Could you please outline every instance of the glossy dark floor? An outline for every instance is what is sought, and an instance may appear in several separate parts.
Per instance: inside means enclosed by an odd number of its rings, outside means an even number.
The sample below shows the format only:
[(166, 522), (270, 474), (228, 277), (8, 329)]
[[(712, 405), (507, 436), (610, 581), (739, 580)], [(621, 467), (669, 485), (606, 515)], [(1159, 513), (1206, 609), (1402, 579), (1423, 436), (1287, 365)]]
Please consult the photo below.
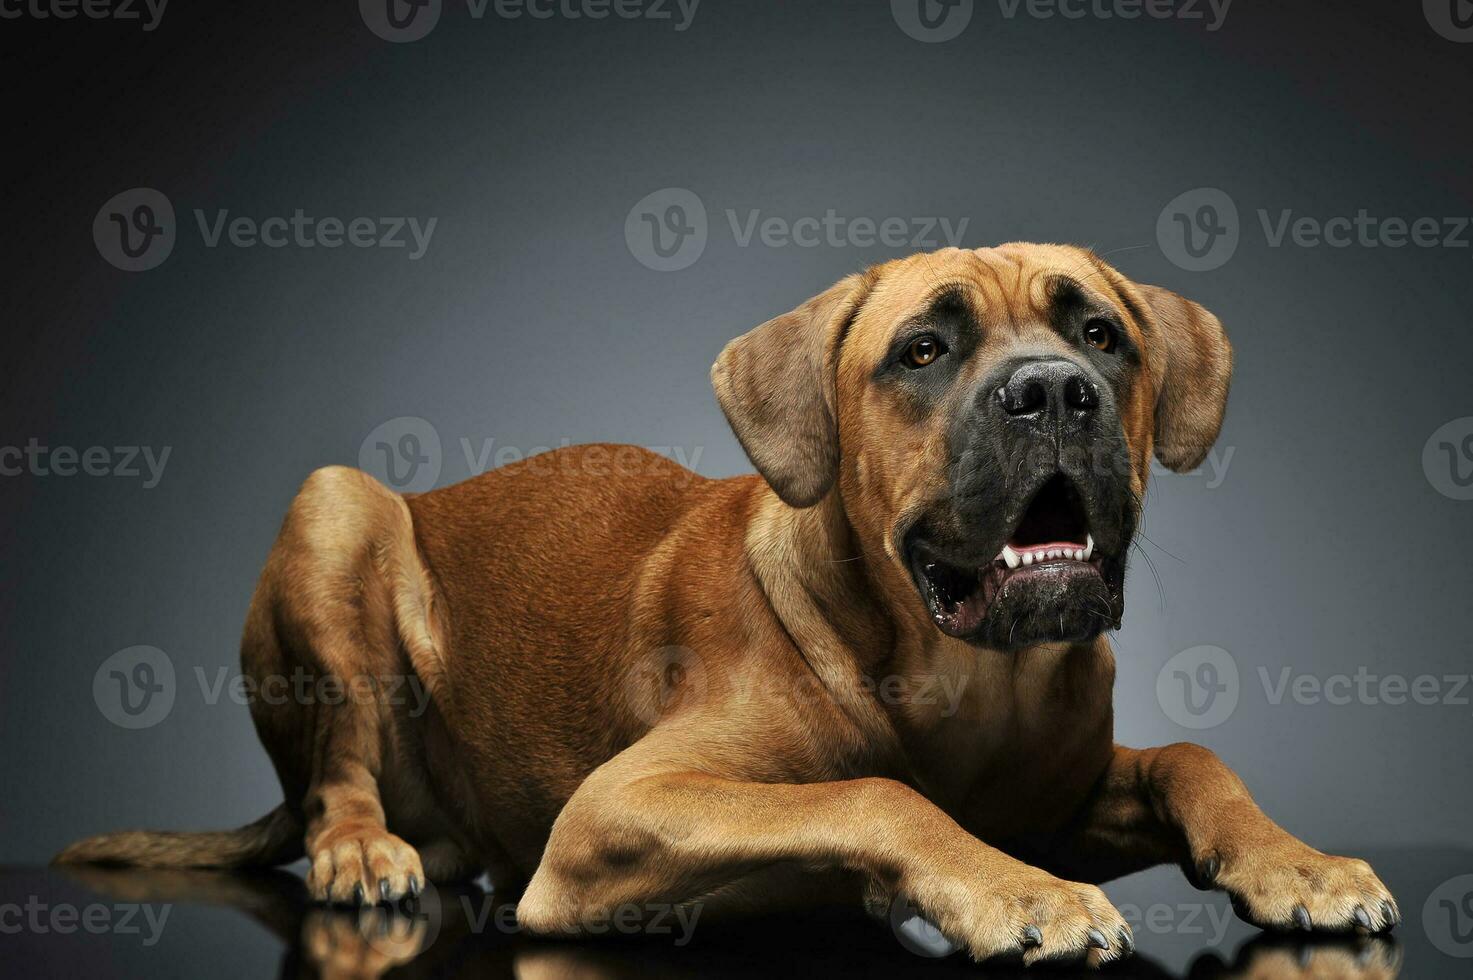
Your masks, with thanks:
[[(437, 889), (412, 912), (324, 910), (306, 901), (300, 878), (289, 871), (249, 876), (199, 872), (10, 869), (0, 873), (0, 959), (8, 976), (107, 977), (250, 977), (507, 976), (545, 978), (764, 976), (908, 976), (1009, 975), (1025, 972), (1006, 965), (978, 967), (959, 955), (937, 961), (909, 952), (886, 926), (844, 912), (733, 923), (704, 922), (670, 915), (651, 933), (574, 942), (540, 941), (517, 932), (509, 903), (476, 888)], [(1106, 976), (1161, 978), (1433, 978), (1473, 976), (1473, 851), (1360, 849), (1398, 896), (1406, 922), (1391, 938), (1305, 939), (1261, 934), (1235, 920), (1224, 895), (1195, 892), (1170, 868), (1112, 883), (1106, 889), (1134, 929), (1139, 952), (1132, 960), (1106, 968)]]

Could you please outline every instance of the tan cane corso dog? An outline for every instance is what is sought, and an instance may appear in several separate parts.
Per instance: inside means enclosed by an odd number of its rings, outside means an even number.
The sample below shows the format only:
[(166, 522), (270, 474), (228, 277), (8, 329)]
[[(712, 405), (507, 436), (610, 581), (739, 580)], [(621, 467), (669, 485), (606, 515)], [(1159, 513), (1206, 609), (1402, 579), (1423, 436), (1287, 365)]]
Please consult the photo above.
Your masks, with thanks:
[[(1087, 250), (1047, 244), (917, 254), (852, 276), (727, 345), (711, 372), (719, 403), (760, 475), (712, 481), (632, 447), (584, 446), (548, 453), (421, 496), (397, 495), (359, 471), (335, 466), (312, 473), (290, 508), (250, 607), (241, 650), (246, 677), (261, 683), (305, 672), (371, 696), (255, 699), (251, 713), (283, 783), (286, 801), (258, 822), (228, 833), (115, 833), (73, 844), (58, 860), (233, 868), (309, 858), (312, 895), (338, 904), (395, 900), (433, 881), (488, 871), (498, 889), (521, 889), (519, 924), (538, 934), (576, 934), (611, 909), (677, 902), (730, 911), (844, 898), (883, 911), (899, 895), (976, 958), (1115, 960), (1133, 948), (1128, 924), (1094, 883), (1170, 861), (1203, 887), (1226, 889), (1243, 919), (1266, 928), (1381, 932), (1400, 919), (1393, 897), (1364, 861), (1320, 854), (1273, 823), (1213, 753), (1188, 743), (1138, 751), (1112, 743), (1113, 655), (1103, 634), (1121, 621), (1126, 561), (1154, 455), (1173, 470), (1197, 466), (1217, 436), (1228, 394), (1232, 354), (1216, 317), (1172, 292), (1131, 282)], [(428, 711), (384, 694), (408, 676), (430, 692)]]

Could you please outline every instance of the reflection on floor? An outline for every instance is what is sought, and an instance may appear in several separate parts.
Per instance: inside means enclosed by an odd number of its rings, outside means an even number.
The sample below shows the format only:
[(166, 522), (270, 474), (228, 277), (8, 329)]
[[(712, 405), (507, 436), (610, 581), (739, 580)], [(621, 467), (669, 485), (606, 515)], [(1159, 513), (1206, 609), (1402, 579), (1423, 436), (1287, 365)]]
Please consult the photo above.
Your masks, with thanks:
[[(929, 960), (906, 950), (888, 928), (848, 911), (736, 923), (705, 922), (673, 910), (655, 927), (632, 936), (611, 925), (605, 937), (579, 942), (537, 940), (517, 931), (512, 902), (472, 886), (432, 889), (413, 907), (353, 910), (318, 907), (307, 901), (300, 877), (288, 871), (248, 874), (87, 869), (0, 871), (0, 951), (15, 975), (208, 975), (212, 980), (273, 972), (282, 977), (376, 978), (383, 976), (513, 976), (525, 980), (639, 977), (676, 978), (762, 976), (976, 976), (980, 969), (962, 956)], [(1455, 902), (1437, 902), (1441, 886), (1473, 871), (1471, 852), (1366, 852), (1403, 904), (1406, 923), (1392, 938), (1349, 937), (1320, 939), (1260, 934), (1232, 920), (1225, 897), (1177, 888), (1165, 874), (1108, 890), (1136, 930), (1138, 955), (1105, 971), (1115, 976), (1161, 978), (1364, 978), (1467, 976), (1473, 953), (1473, 921), (1437, 922), (1445, 906), (1462, 915)], [(990, 963), (982, 972), (990, 976), (1024, 975), (1020, 966)], [(275, 942), (275, 969), (262, 970), (263, 962)], [(1455, 943), (1469, 929), (1466, 952)]]

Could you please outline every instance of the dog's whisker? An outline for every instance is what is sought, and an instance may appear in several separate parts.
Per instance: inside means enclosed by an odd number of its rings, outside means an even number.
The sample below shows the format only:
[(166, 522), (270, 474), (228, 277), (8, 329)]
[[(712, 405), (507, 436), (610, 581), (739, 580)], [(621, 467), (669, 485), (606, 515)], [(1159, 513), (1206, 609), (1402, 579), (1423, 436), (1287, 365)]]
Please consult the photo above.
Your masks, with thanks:
[(1162, 582), (1159, 575), (1152, 562), (1148, 553), (1137, 542), (1132, 542), (1131, 547), (1140, 553), (1148, 568), (1151, 572), (1155, 581), (1158, 593), (1158, 597), (1161, 608), (1165, 608), (1166, 604), (1166, 599)]

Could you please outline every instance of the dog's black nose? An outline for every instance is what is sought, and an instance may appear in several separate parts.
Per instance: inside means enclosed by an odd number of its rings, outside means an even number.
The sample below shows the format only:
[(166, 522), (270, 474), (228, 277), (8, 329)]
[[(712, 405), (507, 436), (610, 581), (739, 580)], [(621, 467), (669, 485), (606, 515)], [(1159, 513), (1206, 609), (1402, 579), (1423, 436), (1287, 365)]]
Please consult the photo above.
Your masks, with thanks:
[(1005, 383), (996, 390), (995, 395), (1004, 411), (1011, 417), (1062, 419), (1066, 413), (1088, 413), (1098, 406), (1099, 394), (1095, 385), (1075, 363), (1064, 359), (1030, 360), (1018, 367)]

